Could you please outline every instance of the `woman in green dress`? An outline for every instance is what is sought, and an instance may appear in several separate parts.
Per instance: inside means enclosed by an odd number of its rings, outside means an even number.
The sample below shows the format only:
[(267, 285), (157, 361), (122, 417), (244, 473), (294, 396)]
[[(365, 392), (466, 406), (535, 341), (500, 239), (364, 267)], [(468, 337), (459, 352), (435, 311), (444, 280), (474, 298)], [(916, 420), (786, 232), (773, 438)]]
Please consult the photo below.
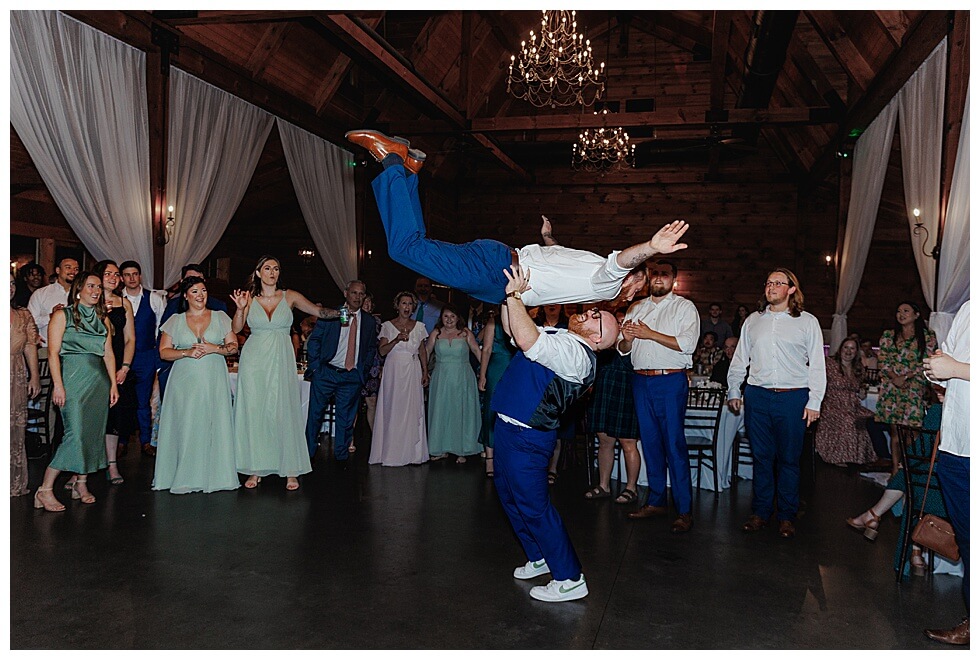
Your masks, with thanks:
[(481, 422), (480, 406), (476, 378), (469, 360), (470, 352), (479, 359), (480, 349), (472, 332), (467, 327), (459, 327), (459, 317), (454, 307), (448, 304), (443, 307), (438, 322), (427, 340), (426, 353), (435, 352), (435, 363), (429, 386), (427, 435), (430, 458), (435, 461), (451, 454), (456, 455), (456, 463), (466, 463), (466, 457), (480, 453), (479, 435)]
[(45, 471), (42, 484), (35, 493), (34, 506), (49, 511), (62, 511), (66, 508), (57, 500), (52, 491), (56, 479), (63, 470), (78, 475), (72, 488), (72, 498), (87, 504), (95, 503), (95, 498), (87, 488), (87, 475), (106, 468), (105, 433), (109, 407), (114, 406), (119, 396), (115, 379), (116, 370), (106, 309), (103, 301), (101, 278), (88, 271), (77, 274), (69, 292), (69, 305), (52, 314), (48, 330), (48, 358), (53, 387), (52, 402), (61, 408), (64, 427), (63, 440)]
[(896, 474), (899, 468), (898, 425), (921, 427), (929, 401), (930, 385), (923, 373), (923, 359), (937, 350), (936, 334), (926, 326), (917, 304), (906, 300), (897, 305), (894, 330), (884, 330), (880, 339), (878, 362), (881, 382), (875, 417), (877, 422), (890, 424), (891, 440), (892, 474)]
[(297, 364), (290, 337), (294, 308), (323, 319), (339, 318), (339, 311), (313, 304), (299, 292), (279, 287), (280, 263), (272, 256), (262, 256), (250, 277), (246, 290), (235, 290), (231, 296), (237, 307), (232, 323), (232, 329), (237, 335), (248, 321), (250, 336), (241, 349), (234, 413), (236, 462), (238, 472), (250, 475), (243, 486), (249, 489), (255, 488), (264, 476), (275, 474), (286, 477), (286, 489), (291, 491), (299, 488), (298, 476), (312, 471), (305, 433), (306, 420), (302, 413), (300, 384), (297, 372)]
[(497, 384), (502, 376), (515, 352), (515, 350), (497, 319), (495, 314), (491, 313), (487, 322), (482, 331), (482, 345), (478, 386), (483, 395), (484, 404), (482, 412), (482, 424), (480, 432), (480, 442), (484, 447), (486, 458), (486, 476), (491, 479), (494, 475), (493, 452), (493, 426), (495, 415), (489, 407)]
[(233, 410), (226, 357), (238, 353), (237, 338), (231, 327), (231, 320), (224, 312), (207, 309), (207, 291), (203, 277), (191, 276), (181, 282), (181, 300), (176, 313), (161, 326), (160, 358), (174, 363), (160, 414), (160, 426), (153, 489), (179, 494), (200, 491), (207, 493), (223, 490), (233, 490), (239, 487), (234, 450)]

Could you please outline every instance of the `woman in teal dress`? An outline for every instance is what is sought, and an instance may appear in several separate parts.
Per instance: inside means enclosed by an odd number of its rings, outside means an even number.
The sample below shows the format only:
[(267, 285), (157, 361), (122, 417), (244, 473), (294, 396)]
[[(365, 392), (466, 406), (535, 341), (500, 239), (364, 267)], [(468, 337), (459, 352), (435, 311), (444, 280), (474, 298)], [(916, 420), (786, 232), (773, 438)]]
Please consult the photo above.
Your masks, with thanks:
[(178, 494), (202, 491), (206, 493), (223, 490), (233, 490), (239, 488), (234, 449), (233, 411), (226, 356), (237, 354), (237, 338), (231, 327), (231, 319), (223, 312), (206, 309), (207, 293), (203, 277), (191, 276), (181, 282), (181, 300), (177, 312), (161, 326), (160, 358), (174, 363), (161, 409), (155, 472), (152, 488)]
[(493, 478), (493, 424), (495, 415), (489, 407), (496, 387), (514, 354), (515, 350), (495, 315), (491, 313), (487, 323), (482, 332), (483, 336), (478, 387), (483, 394), (482, 424), (480, 432), (480, 442), (486, 454), (486, 471), (487, 477)]
[(426, 351), (430, 354), (435, 350), (435, 364), (429, 387), (428, 410), (428, 442), (430, 457), (434, 461), (452, 454), (457, 456), (457, 463), (465, 463), (467, 456), (478, 454), (481, 450), (479, 435), (481, 420), (479, 397), (475, 375), (469, 361), (469, 352), (479, 359), (480, 349), (472, 332), (467, 328), (459, 326), (459, 317), (454, 307), (447, 304), (443, 308), (438, 322), (427, 340)]
[(299, 486), (298, 476), (312, 471), (305, 433), (306, 420), (302, 414), (300, 383), (290, 336), (294, 308), (324, 319), (339, 318), (339, 311), (313, 304), (299, 292), (279, 288), (280, 263), (272, 256), (262, 256), (250, 277), (247, 290), (235, 290), (232, 295), (237, 307), (231, 328), (237, 335), (248, 321), (250, 336), (241, 349), (236, 397), (234, 408), (235, 452), (238, 472), (250, 475), (244, 484), (245, 488), (255, 488), (263, 476), (277, 474), (286, 478), (286, 490), (296, 490)]
[(119, 396), (115, 379), (116, 370), (106, 309), (103, 301), (101, 278), (89, 272), (81, 272), (75, 278), (69, 292), (69, 305), (58, 312), (52, 314), (48, 330), (48, 357), (52, 386), (52, 402), (61, 408), (64, 427), (63, 440), (45, 471), (42, 484), (35, 493), (34, 506), (49, 511), (62, 511), (66, 508), (56, 499), (52, 490), (57, 476), (64, 471), (78, 475), (72, 487), (72, 498), (87, 504), (95, 503), (95, 498), (87, 488), (87, 475), (106, 468), (105, 433), (109, 407), (114, 406)]

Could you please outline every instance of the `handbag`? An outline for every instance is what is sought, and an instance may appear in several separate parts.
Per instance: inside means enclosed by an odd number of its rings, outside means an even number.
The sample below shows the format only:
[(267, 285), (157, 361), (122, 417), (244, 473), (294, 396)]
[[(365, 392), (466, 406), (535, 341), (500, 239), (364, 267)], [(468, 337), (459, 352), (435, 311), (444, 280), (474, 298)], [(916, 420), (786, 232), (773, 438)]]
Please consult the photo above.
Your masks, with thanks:
[(929, 549), (955, 562), (959, 561), (960, 554), (954, 531), (951, 524), (947, 520), (932, 514), (923, 515), (934, 466), (937, 451), (941, 436), (937, 433), (930, 460), (930, 465), (918, 522), (912, 533), (912, 542)]

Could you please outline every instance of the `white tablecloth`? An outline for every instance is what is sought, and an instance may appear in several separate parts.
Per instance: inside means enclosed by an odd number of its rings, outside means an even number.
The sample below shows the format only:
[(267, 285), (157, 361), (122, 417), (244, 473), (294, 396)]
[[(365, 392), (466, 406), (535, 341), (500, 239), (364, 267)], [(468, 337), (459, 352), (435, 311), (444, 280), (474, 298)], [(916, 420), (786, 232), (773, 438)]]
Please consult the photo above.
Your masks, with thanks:
[[(732, 452), (737, 432), (744, 429), (744, 411), (737, 415), (724, 405), (720, 421), (716, 459), (719, 469), (718, 490), (728, 489), (731, 485)], [(700, 484), (697, 480), (697, 467), (691, 467), (691, 475), (692, 485), (709, 491), (714, 489), (713, 470), (707, 465), (702, 465)], [(640, 449), (641, 465), (638, 484), (643, 486), (647, 485), (645, 462), (642, 450), (642, 441), (636, 444)], [(752, 479), (752, 465), (739, 465), (738, 476), (747, 479)], [(625, 460), (621, 452), (620, 457), (620, 470), (625, 479), (626, 469)], [(700, 434), (701, 430), (687, 429), (686, 434)], [(704, 437), (710, 437), (711, 429), (706, 427), (703, 432)]]

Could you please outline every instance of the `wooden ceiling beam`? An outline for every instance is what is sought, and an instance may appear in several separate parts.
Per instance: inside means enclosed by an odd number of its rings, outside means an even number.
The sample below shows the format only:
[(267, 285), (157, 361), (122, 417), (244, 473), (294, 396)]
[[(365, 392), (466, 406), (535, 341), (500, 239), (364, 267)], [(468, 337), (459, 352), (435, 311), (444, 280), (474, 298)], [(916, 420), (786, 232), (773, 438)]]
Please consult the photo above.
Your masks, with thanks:
[[(317, 115), (323, 115), (352, 65), (352, 59), (347, 55), (341, 52), (331, 65), (314, 96), (314, 105)], [(383, 11), (381, 16), (365, 18), (365, 23), (375, 29), (383, 19)]]
[(254, 78), (264, 78), (264, 70), (280, 50), (294, 22), (276, 22), (268, 26), (259, 42), (249, 57), (245, 65)]
[(860, 48), (854, 42), (841, 23), (834, 11), (805, 11), (805, 14), (817, 33), (852, 81), (863, 91), (867, 89), (875, 77), (875, 72), (865, 58)]
[(833, 170), (837, 151), (843, 140), (854, 130), (863, 131), (894, 97), (950, 30), (950, 11), (925, 11), (917, 23), (906, 32), (902, 48), (895, 52), (864, 94), (852, 104), (834, 137), (827, 145), (811, 168), (805, 186), (810, 189), (817, 185)]
[[(204, 25), (244, 23), (264, 23), (276, 21), (293, 20), (312, 16), (314, 12), (308, 11), (213, 11), (181, 12), (153, 11), (154, 18), (174, 27)], [(193, 13), (197, 16), (179, 16), (185, 13)]]
[(732, 20), (732, 11), (714, 11), (711, 48), (710, 106), (712, 110), (720, 110), (724, 108), (725, 78), (727, 68), (729, 44), (729, 37)]
[(970, 71), (970, 50), (969, 43), (970, 31), (968, 11), (959, 10), (954, 12), (952, 30), (949, 37), (947, 86), (946, 86), (943, 157), (942, 162), (940, 222), (940, 237), (945, 224), (945, 220), (962, 126)]

